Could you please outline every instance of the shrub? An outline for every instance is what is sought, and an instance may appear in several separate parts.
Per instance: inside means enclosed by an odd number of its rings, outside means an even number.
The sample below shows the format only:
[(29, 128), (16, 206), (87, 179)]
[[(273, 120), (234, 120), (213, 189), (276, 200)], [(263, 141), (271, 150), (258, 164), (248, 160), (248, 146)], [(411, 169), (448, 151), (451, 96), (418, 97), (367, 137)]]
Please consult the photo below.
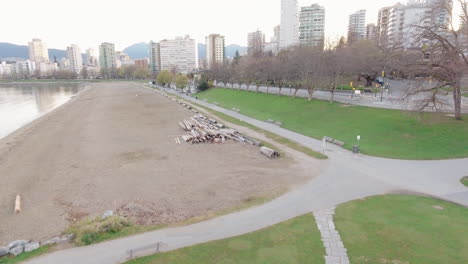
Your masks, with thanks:
[(210, 88), (209, 82), (205, 80), (202, 80), (198, 85), (198, 87), (197, 87), (199, 91), (204, 91)]
[(88, 245), (93, 243), (99, 240), (100, 236), (107, 233), (116, 233), (120, 231), (126, 227), (130, 227), (130, 223), (126, 220), (118, 216), (112, 216), (107, 218), (103, 219), (99, 217), (92, 219), (85, 219), (74, 224), (69, 228), (67, 232), (75, 234), (75, 243), (79, 245)]

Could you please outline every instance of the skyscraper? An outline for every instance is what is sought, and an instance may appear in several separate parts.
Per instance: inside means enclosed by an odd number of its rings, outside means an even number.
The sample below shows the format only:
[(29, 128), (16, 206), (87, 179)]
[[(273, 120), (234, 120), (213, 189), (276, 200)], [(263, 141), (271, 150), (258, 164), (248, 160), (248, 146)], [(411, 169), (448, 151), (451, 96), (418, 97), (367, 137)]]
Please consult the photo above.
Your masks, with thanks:
[(293, 45), (297, 45), (298, 41), (299, 20), (298, 13), (298, 0), (281, 0), (281, 14), (280, 37), (280, 48), (286, 48)]
[(198, 61), (197, 46), (195, 40), (186, 35), (185, 37), (177, 37), (172, 40), (164, 40), (160, 41), (161, 70), (168, 70), (170, 71), (175, 70), (178, 72), (186, 74), (192, 72), (198, 68)]
[(378, 41), (377, 26), (373, 23), (369, 23), (371, 24), (367, 24), (366, 29), (366, 40), (368, 40), (372, 41), (376, 43), (378, 43)]
[(98, 56), (95, 49), (91, 48), (90, 48), (86, 50), (86, 65), (91, 66), (98, 66)]
[(325, 8), (317, 4), (312, 5), (307, 7), (302, 7), (300, 13), (299, 40), (299, 44), (304, 45), (318, 47), (323, 49), (325, 36), (324, 34), (325, 24)]
[(77, 45), (73, 44), (71, 46), (67, 47), (67, 55), (70, 65), (70, 69), (76, 73), (79, 74), (81, 71), (83, 67), (82, 57), (80, 48)]
[(388, 43), (388, 33), (390, 18), (390, 12), (392, 9), (392, 7), (384, 7), (379, 10), (377, 26), (377, 31), (378, 45), (382, 47), (386, 47)]
[(356, 41), (363, 40), (366, 38), (366, 10), (359, 10), (349, 16), (348, 35), (348, 43), (352, 43)]
[(43, 43), (41, 39), (33, 39), (32, 41), (28, 43), (29, 51), (29, 59), (37, 64), (44, 62), (48, 63), (49, 61), (48, 51), (47, 47), (45, 43)]
[(225, 37), (218, 34), (211, 34), (205, 38), (206, 44), (206, 60), (208, 68), (210, 68), (214, 64), (220, 64), (224, 62), (225, 58)]
[(150, 41), (149, 46), (150, 66), (150, 71), (153, 77), (157, 77), (155, 76), (160, 72), (161, 68), (160, 48), (160, 44), (152, 41)]
[[(99, 59), (101, 70), (104, 74), (109, 74), (117, 68), (116, 59), (115, 49), (115, 45), (112, 43), (102, 43), (99, 47), (99, 51), (100, 57)], [(106, 77), (110, 77), (109, 75)]]
[(265, 47), (265, 35), (262, 31), (258, 30), (257, 31), (249, 33), (248, 34), (248, 54), (252, 56), (256, 56), (261, 54), (264, 51)]

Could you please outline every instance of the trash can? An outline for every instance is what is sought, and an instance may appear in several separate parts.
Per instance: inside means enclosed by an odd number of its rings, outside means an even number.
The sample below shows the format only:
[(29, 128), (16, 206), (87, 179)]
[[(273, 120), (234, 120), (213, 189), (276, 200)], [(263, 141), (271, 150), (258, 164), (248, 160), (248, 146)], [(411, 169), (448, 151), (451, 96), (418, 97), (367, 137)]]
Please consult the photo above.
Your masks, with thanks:
[(354, 145), (352, 149), (353, 153), (357, 154), (360, 153), (360, 147), (358, 145)]

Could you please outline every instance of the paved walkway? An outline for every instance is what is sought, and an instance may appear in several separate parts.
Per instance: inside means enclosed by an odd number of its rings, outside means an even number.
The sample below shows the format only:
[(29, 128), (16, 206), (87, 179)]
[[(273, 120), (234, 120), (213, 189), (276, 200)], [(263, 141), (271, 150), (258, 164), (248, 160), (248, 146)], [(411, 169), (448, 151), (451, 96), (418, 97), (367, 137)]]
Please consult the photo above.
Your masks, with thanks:
[(335, 228), (333, 217), (335, 208), (331, 208), (333, 209), (322, 210), (314, 212), (314, 216), (316, 220), (316, 223), (321, 234), (322, 241), (326, 249), (326, 253), (325, 260), (326, 264), (349, 264), (350, 262), (347, 253), (347, 251), (344, 245), (338, 232)]
[[(75, 263), (100, 264), (111, 264), (123, 262), (127, 257), (127, 250), (143, 247), (157, 243), (162, 241), (166, 246), (160, 249), (166, 251), (210, 241), (240, 235), (261, 229), (307, 213), (329, 209), (345, 202), (370, 196), (394, 192), (405, 192), (420, 193), (438, 197), (468, 206), (468, 189), (459, 183), (460, 178), (468, 174), (468, 159), (437, 161), (409, 161), (385, 159), (360, 155), (355, 155), (348, 151), (333, 145), (327, 145), (326, 150), (329, 160), (325, 161), (323, 173), (308, 183), (266, 204), (192, 225), (154, 231), (134, 236), (106, 242), (86, 247), (73, 248), (52, 253), (26, 262), (33, 264)], [(192, 101), (241, 120), (299, 143), (312, 149), (322, 150), (322, 142), (318, 140), (290, 131), (272, 124), (257, 120), (184, 95), (178, 94), (187, 100)], [(152, 252), (140, 252), (141, 256)]]
[[(334, 98), (335, 101), (348, 104), (379, 108), (402, 110), (412, 111), (417, 110), (417, 101), (429, 97), (421, 93), (404, 100), (406, 93), (403, 91), (392, 88), (393, 92), (384, 92), (381, 101), (381, 95), (379, 92), (376, 97), (374, 94), (368, 93), (358, 96), (351, 97), (351, 91), (336, 91)], [(453, 113), (453, 99), (450, 94), (446, 96), (440, 95), (438, 96), (439, 100), (444, 101), (447, 106), (439, 106), (443, 112)], [(329, 91), (316, 90), (313, 94), (313, 98), (324, 100), (330, 100), (331, 94)], [(280, 93), (279, 88), (275, 87), (268, 88), (260, 85), (258, 92), (265, 93), (276, 94)], [(468, 97), (462, 97), (462, 113), (468, 113)], [(281, 94), (287, 96), (294, 96), (294, 89), (288, 88), (281, 88)], [(296, 97), (308, 98), (308, 91), (301, 89), (297, 91)], [(239, 85), (235, 84), (233, 88), (230, 83), (224, 87), (224, 83), (218, 86), (230, 89), (239, 89)], [(242, 85), (241, 90), (256, 91), (256, 87), (252, 85), (247, 89), (247, 85)], [(432, 113), (433, 109), (428, 108), (424, 110)], [(394, 84), (391, 86), (394, 87), (398, 85)]]

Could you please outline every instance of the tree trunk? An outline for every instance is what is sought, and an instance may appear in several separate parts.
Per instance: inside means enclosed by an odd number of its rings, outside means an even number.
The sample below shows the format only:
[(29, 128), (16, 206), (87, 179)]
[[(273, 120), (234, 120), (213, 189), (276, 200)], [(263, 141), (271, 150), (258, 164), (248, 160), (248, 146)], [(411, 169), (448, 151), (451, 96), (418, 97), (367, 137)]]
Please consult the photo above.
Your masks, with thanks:
[(231, 88), (234, 89), (234, 82), (231, 83)]
[(297, 91), (298, 93), (299, 88), (294, 88), (293, 99), (297, 98), (296, 97)]
[(460, 82), (458, 82), (454, 85), (453, 89), (454, 107), (454, 114), (456, 119), (458, 120), (462, 120), (461, 111), (461, 105), (462, 97), (461, 93)]
[(278, 95), (282, 95), (281, 94), (282, 87), (281, 86), (277, 87), (279, 88)]
[(333, 87), (330, 92), (331, 92), (330, 103), (331, 105), (334, 101), (334, 98), (336, 89), (337, 88)]
[(313, 93), (313, 89), (308, 88), (307, 90), (308, 92), (308, 101), (311, 101), (312, 99)]
[(267, 88), (266, 93), (269, 94), (269, 90), (270, 86), (271, 85), (267, 84)]
[(256, 87), (256, 93), (258, 93), (260, 85), (257, 84)]

